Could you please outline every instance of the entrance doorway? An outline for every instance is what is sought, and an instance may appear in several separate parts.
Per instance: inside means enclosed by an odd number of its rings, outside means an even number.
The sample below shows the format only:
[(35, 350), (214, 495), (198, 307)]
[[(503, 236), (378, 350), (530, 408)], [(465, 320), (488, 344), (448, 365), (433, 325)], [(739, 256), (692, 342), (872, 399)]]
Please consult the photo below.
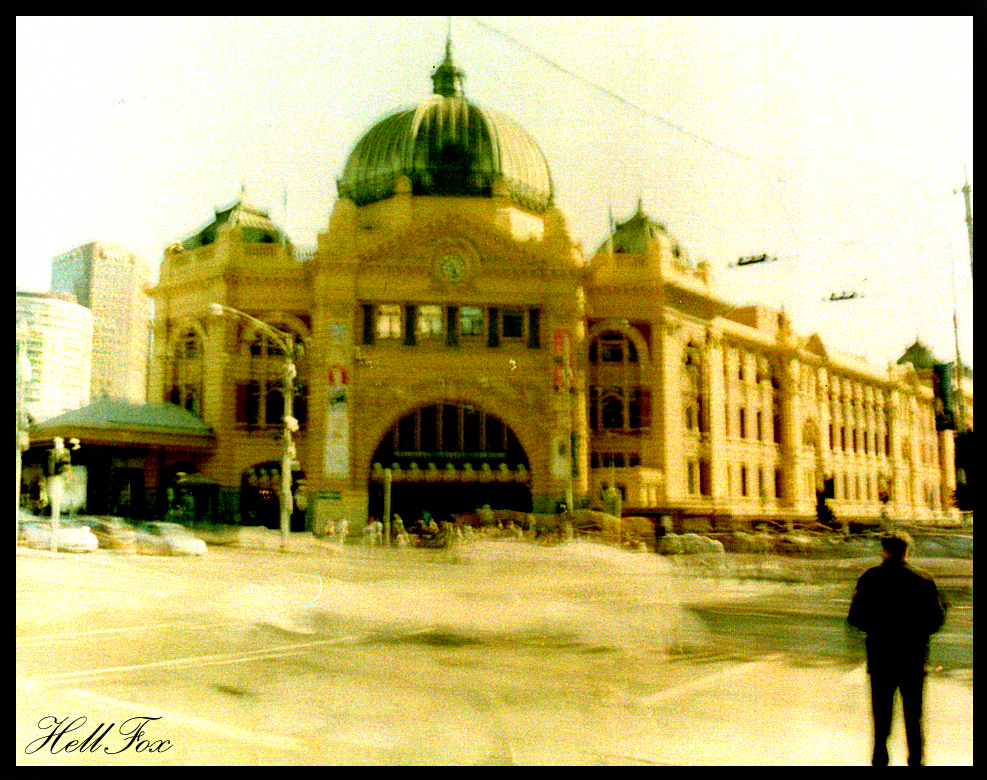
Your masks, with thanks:
[[(240, 510), (241, 524), (262, 526), (277, 530), (280, 526), (280, 495), (281, 485), (280, 462), (271, 461), (254, 465), (242, 473), (240, 493)], [(305, 531), (305, 514), (304, 499), (300, 500), (299, 489), (304, 482), (304, 472), (293, 470), (292, 480), (293, 509), (290, 519), (290, 531)]]
[(400, 515), (407, 523), (416, 521), (427, 510), (437, 521), (450, 520), (454, 514), (471, 512), (487, 504), (493, 509), (510, 509), (529, 513), (532, 507), (528, 458), (513, 431), (499, 418), (474, 405), (457, 403), (441, 403), (420, 408), (400, 419), (383, 437), (373, 456), (369, 490), (369, 515), (380, 518), (384, 513), (385, 469), (391, 469), (391, 512)]

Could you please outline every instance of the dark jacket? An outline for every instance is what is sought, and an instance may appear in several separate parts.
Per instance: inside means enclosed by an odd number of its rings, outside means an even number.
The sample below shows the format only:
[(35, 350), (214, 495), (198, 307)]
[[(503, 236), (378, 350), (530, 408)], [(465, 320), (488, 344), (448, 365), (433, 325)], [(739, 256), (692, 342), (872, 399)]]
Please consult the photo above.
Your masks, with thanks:
[(847, 619), (850, 624), (866, 632), (868, 670), (872, 672), (896, 669), (913, 669), (924, 666), (928, 657), (929, 637), (941, 628), (945, 620), (947, 606), (931, 576), (900, 561), (890, 559), (868, 570), (859, 578)]

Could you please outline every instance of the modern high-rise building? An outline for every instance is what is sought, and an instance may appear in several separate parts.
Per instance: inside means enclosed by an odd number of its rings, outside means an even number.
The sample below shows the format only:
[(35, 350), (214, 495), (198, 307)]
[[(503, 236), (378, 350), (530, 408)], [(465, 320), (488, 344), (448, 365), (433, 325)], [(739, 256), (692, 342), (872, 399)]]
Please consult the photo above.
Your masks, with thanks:
[(91, 391), (93, 397), (114, 397), (141, 403), (146, 397), (147, 358), (150, 303), (145, 293), (149, 280), (149, 266), (146, 261), (123, 247), (105, 242), (92, 242), (73, 249), (52, 259), (51, 291), (55, 293), (70, 293), (80, 305), (92, 310), (94, 320)]
[(18, 377), (24, 382), (23, 393), (24, 412), (32, 422), (40, 422), (84, 406), (89, 402), (93, 329), (93, 313), (65, 297), (44, 293), (18, 291), (16, 297), (16, 321), (18, 349), (22, 349), (30, 364), (30, 377)]

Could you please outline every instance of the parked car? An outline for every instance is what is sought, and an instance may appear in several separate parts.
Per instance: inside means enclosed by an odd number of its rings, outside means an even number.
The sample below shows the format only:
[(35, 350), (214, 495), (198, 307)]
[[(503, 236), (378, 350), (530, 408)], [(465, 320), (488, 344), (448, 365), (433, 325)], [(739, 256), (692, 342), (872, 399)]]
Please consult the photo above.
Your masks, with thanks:
[[(88, 525), (72, 521), (66, 521), (59, 524), (57, 547), (58, 551), (75, 552), (92, 552), (99, 548), (98, 539), (90, 530)], [(51, 545), (52, 527), (49, 521), (34, 523), (28, 522), (24, 524), (23, 538), (28, 547), (41, 549), (49, 549)]]
[(136, 531), (136, 552), (146, 554), (173, 555), (204, 555), (206, 551), (206, 543), (192, 534), (187, 528), (178, 524), (163, 522), (152, 522), (141, 525)]
[(111, 549), (121, 551), (134, 551), (137, 535), (135, 529), (121, 518), (111, 516), (87, 517), (85, 521), (89, 526), (92, 532), (98, 539), (100, 548)]

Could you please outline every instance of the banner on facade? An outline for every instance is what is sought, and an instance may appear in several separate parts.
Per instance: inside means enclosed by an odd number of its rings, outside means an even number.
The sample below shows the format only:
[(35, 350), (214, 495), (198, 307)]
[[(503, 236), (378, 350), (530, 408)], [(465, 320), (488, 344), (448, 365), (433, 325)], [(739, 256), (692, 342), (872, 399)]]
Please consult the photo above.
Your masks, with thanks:
[(572, 370), (571, 341), (571, 334), (565, 330), (555, 330), (553, 336), (554, 378), (554, 389), (560, 390), (568, 387), (571, 380)]
[[(349, 425), (348, 390), (349, 368), (343, 361), (330, 364), (327, 381), (326, 441), (324, 462), (326, 476), (332, 478), (349, 478)], [(348, 335), (348, 327), (344, 324), (332, 324), (330, 328), (331, 351), (337, 358), (341, 356), (349, 342)]]

